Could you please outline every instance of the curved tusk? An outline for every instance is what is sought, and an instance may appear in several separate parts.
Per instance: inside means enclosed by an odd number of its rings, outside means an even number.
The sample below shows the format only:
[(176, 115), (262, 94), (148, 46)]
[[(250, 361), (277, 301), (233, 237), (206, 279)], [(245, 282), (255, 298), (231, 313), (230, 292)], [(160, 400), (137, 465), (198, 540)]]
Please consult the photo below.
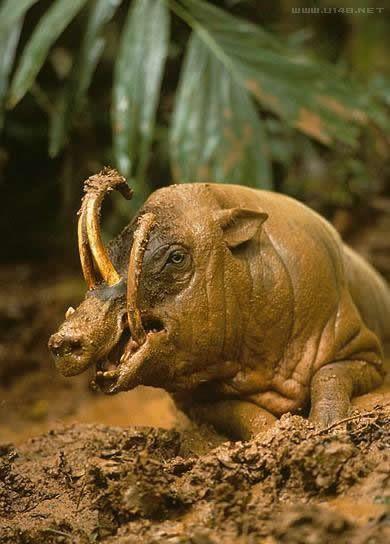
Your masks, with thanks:
[(91, 251), (98, 269), (102, 277), (110, 287), (120, 281), (120, 277), (118, 273), (115, 269), (108, 255), (102, 240), (100, 232), (99, 220), (100, 214), (100, 209), (104, 194), (100, 194), (95, 197), (88, 197), (86, 200), (86, 209), (85, 213), (87, 234)]
[(127, 184), (125, 178), (119, 175), (118, 171), (108, 168), (104, 168), (99, 174), (92, 176), (86, 180), (84, 188), (86, 194), (83, 199), (79, 224), (79, 248), (83, 269), (84, 275), (88, 284), (91, 283), (92, 287), (96, 284), (96, 277), (93, 265), (95, 263), (96, 267), (104, 281), (110, 286), (114, 285), (119, 282), (121, 278), (110, 259), (102, 240), (99, 226), (101, 204), (102, 204), (105, 194), (113, 190), (118, 190), (127, 200), (131, 199), (133, 192)]
[(137, 229), (134, 234), (133, 243), (129, 260), (127, 287), (127, 309), (129, 326), (132, 338), (139, 346), (145, 342), (146, 338), (146, 334), (142, 324), (141, 312), (138, 307), (138, 301), (139, 281), (142, 268), (142, 264), (145, 251), (149, 238), (151, 230), (155, 222), (155, 216), (151, 213), (146, 213), (140, 217)]
[(85, 227), (85, 215), (81, 210), (80, 216), (78, 222), (78, 246), (82, 270), (87, 286), (89, 290), (93, 289), (97, 285), (97, 280), (96, 273), (94, 269), (93, 260), (89, 245), (89, 244)]

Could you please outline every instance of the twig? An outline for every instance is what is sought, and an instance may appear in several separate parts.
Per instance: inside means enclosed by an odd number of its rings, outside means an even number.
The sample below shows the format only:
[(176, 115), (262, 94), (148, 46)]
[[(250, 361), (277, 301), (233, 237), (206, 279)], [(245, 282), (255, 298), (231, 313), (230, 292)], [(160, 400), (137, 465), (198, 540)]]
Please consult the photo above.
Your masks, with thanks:
[(317, 432), (312, 436), (317, 436), (321, 434), (325, 433), (334, 428), (342, 424), (353, 420), (360, 419), (363, 417), (372, 417), (378, 415), (374, 413), (367, 412), (362, 414), (362, 413), (342, 419)]
[(50, 528), (48, 528), (44, 529), (45, 532), (49, 532), (55, 534), (59, 534), (57, 535), (68, 537), (66, 538), (70, 538), (73, 536), (69, 533), (65, 533), (65, 532)]
[[(317, 436), (334, 428), (344, 423), (357, 419), (364, 417), (373, 417), (377, 415), (377, 412), (372, 410), (357, 414), (353, 416), (348, 417), (335, 422), (329, 426), (317, 432), (312, 436)], [(378, 410), (386, 408), (390, 406), (390, 401), (383, 404), (379, 404), (374, 407), (374, 410)]]
[(82, 484), (78, 498), (76, 505), (76, 512), (78, 512), (80, 503), (82, 498), (83, 493), (87, 482), (88, 481), (84, 478), (83, 484)]

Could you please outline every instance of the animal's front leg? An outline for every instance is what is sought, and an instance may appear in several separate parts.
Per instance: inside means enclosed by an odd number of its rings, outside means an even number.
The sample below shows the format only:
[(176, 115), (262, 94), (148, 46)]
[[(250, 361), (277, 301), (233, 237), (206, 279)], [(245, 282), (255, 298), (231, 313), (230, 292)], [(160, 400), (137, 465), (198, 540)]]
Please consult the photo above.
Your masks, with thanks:
[(326, 427), (347, 416), (350, 409), (350, 399), (354, 396), (363, 394), (380, 385), (382, 381), (382, 377), (374, 366), (364, 361), (342, 361), (329, 364), (319, 369), (313, 377), (311, 384), (311, 404), (310, 419), (315, 423), (322, 427)]
[(217, 430), (229, 437), (240, 440), (248, 440), (260, 432), (272, 426), (276, 419), (272, 414), (250, 402), (235, 400), (220, 400), (213, 402), (196, 403), (184, 409), (193, 419), (209, 423), (214, 426)]

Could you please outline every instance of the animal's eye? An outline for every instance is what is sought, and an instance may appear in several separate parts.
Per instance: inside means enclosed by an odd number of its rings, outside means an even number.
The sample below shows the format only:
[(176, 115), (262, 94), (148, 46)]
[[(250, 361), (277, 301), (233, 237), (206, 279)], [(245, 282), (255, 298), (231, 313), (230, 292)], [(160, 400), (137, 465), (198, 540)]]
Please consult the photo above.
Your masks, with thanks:
[(185, 254), (177, 249), (170, 254), (168, 261), (169, 262), (176, 265), (179, 265), (183, 263), (185, 258)]

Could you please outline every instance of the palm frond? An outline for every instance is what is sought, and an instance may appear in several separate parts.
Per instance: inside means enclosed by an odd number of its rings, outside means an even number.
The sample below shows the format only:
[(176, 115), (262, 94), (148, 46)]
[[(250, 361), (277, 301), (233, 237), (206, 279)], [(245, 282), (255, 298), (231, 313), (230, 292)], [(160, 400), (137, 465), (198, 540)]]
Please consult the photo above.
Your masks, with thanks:
[[(170, 127), (169, 153), (176, 181), (227, 181), (266, 187), (272, 186), (270, 159), (289, 165), (293, 154), (291, 143), (296, 130), (324, 145), (335, 146), (341, 142), (348, 151), (356, 148), (363, 125), (375, 126), (382, 137), (388, 130), (388, 82), (371, 89), (363, 89), (348, 79), (340, 69), (302, 53), (299, 45), (305, 37), (304, 32), (284, 42), (260, 27), (237, 17), (203, 0), (132, 0), (125, 19), (114, 69), (111, 111), (114, 161), (123, 174), (136, 178), (138, 200), (143, 199), (149, 190), (145, 177), (154, 135), (159, 98), (170, 39), (170, 10), (192, 29), (181, 74)], [(91, 0), (85, 32), (67, 81), (54, 100), (56, 107), (43, 105), (50, 117), (49, 154), (54, 157), (64, 148), (67, 138), (80, 114), (91, 82), (105, 44), (104, 30), (107, 23), (114, 15), (122, 0)], [(12, 108), (31, 88), (37, 101), (47, 97), (33, 84), (53, 45), (67, 26), (89, 0), (53, 0), (39, 21), (22, 52), (12, 82), (8, 102)], [(0, 46), (4, 52), (0, 60), (0, 129), (7, 88), (24, 13), (39, 0), (3, 0), (0, 9)], [(159, 133), (165, 137), (167, 129), (164, 118)], [(276, 134), (279, 130), (285, 137), (285, 142)], [(310, 140), (301, 136), (299, 145)], [(272, 121), (277, 129), (274, 135), (271, 129)]]
[(77, 58), (73, 65), (71, 73), (64, 88), (59, 97), (56, 109), (50, 119), (49, 152), (50, 156), (55, 157), (63, 147), (75, 116), (79, 113), (82, 107), (94, 72), (105, 45), (105, 40), (102, 34), (105, 25), (114, 15), (122, 0), (98, 0), (91, 6), (85, 32)]
[(33, 84), (38, 73), (45, 61), (49, 50), (51, 46), (88, 0), (56, 0), (51, 6), (41, 19), (36, 27), (23, 52), (11, 85), (9, 101), (10, 108), (15, 106), (23, 97)]
[(22, 19), (29, 8), (34, 4), (38, 2), (38, 0), (4, 0), (0, 8), (0, 34), (6, 32), (10, 29), (12, 29), (15, 24)]
[(313, 138), (328, 145), (338, 141), (351, 145), (355, 143), (358, 130), (357, 126), (346, 121), (365, 122), (366, 116), (359, 108), (359, 101), (352, 83), (345, 81), (335, 68), (323, 62), (317, 62), (284, 47), (258, 27), (232, 16), (220, 9), (202, 0), (169, 0), (172, 7), (193, 29), (232, 75), (238, 84), (250, 91), (262, 107), (281, 117), (284, 121)]
[(16, 50), (23, 22), (23, 17), (14, 23), (8, 32), (4, 31), (0, 32), (0, 51), (2, 52), (0, 58), (0, 132), (2, 128), (4, 120), (4, 107), (5, 99), (8, 87), (8, 80), (13, 64)]
[(135, 175), (139, 182), (140, 193), (144, 193), (142, 186), (148, 155), (152, 139), (164, 65), (168, 53), (169, 37), (169, 13), (166, 3), (162, 0), (135, 0), (132, 5), (122, 34), (118, 58), (115, 67), (112, 116), (114, 139), (114, 152), (117, 164), (121, 172), (125, 175)]
[(173, 117), (170, 147), (175, 181), (203, 181), (232, 182), (264, 187), (271, 187), (271, 178), (264, 129), (256, 111), (246, 90), (239, 85), (225, 66), (202, 41), (198, 34), (194, 33), (190, 40), (182, 73)]

